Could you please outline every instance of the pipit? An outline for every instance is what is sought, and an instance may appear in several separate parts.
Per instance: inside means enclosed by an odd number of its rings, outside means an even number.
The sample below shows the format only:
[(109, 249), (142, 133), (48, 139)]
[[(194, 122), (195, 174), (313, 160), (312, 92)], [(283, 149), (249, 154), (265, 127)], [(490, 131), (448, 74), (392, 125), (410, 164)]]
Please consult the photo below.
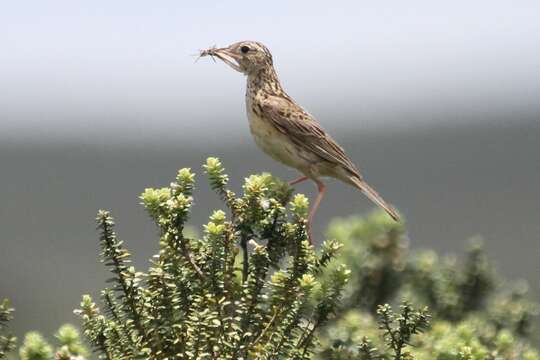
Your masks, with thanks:
[(347, 156), (342, 148), (326, 133), (318, 122), (283, 90), (273, 65), (273, 59), (269, 50), (262, 43), (250, 41), (242, 41), (223, 48), (212, 48), (201, 51), (200, 56), (216, 56), (231, 67), (247, 76), (246, 106), (250, 129), (256, 143), (262, 150), (276, 160), (300, 171), (305, 175), (288, 183), (292, 185), (311, 179), (315, 182), (318, 188), (318, 193), (309, 212), (307, 227), (310, 242), (312, 242), (311, 225), (314, 216), (326, 191), (326, 187), (321, 178), (326, 177), (336, 178), (357, 188), (376, 204), (385, 210), (394, 220), (399, 221), (399, 216), (393, 207), (386, 203), (380, 195), (366, 183), (357, 168)]

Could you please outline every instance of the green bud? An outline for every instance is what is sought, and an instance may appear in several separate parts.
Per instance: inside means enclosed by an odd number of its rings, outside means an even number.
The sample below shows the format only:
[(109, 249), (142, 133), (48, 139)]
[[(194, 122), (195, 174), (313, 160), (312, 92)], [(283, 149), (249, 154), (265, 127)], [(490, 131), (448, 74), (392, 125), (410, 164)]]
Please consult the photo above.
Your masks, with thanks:
[(296, 194), (293, 199), (291, 203), (292, 211), (295, 215), (301, 218), (306, 218), (309, 206), (309, 201), (305, 195), (301, 194)]

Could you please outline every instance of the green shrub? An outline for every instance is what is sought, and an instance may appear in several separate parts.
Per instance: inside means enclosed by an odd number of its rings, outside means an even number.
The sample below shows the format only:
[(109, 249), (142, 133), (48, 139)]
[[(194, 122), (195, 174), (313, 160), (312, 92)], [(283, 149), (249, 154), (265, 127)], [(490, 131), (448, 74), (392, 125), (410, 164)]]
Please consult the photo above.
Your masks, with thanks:
[[(130, 262), (131, 255), (115, 233), (113, 217), (106, 211), (100, 211), (97, 217), (103, 261), (112, 274), (109, 287), (101, 292), (101, 307), (85, 294), (77, 314), (81, 315), (83, 331), (99, 359), (217, 359), (432, 360), (540, 360), (540, 354), (530, 345), (534, 335), (533, 324), (539, 306), (528, 298), (527, 286), (523, 281), (510, 286), (500, 279), (485, 254), (480, 241), (472, 241), (463, 261), (451, 256), (440, 256), (430, 250), (410, 252), (404, 224), (395, 222), (380, 210), (366, 217), (334, 220), (328, 230), (330, 240), (323, 243), (318, 252), (308, 243), (306, 233), (307, 199), (302, 195), (293, 195), (290, 186), (268, 174), (254, 175), (246, 178), (240, 197), (227, 188), (228, 177), (218, 159), (210, 158), (204, 166), (212, 188), (225, 203), (225, 210), (214, 211), (200, 235), (186, 224), (193, 201), (194, 175), (189, 169), (181, 169), (170, 187), (145, 190), (141, 196), (142, 203), (159, 230), (159, 253), (154, 256), (146, 273), (137, 271)], [(66, 324), (55, 334), (58, 347), (54, 348), (37, 332), (28, 333), (19, 351), (21, 360), (84, 360), (88, 353), (75, 328)], [(0, 306), (0, 359), (15, 348), (15, 338), (4, 333), (13, 310), (5, 300)]]
[(107, 211), (100, 211), (97, 218), (104, 264), (112, 271), (111, 287), (101, 292), (105, 310), (101, 311), (89, 296), (85, 295), (78, 313), (82, 316), (84, 332), (102, 359), (309, 359), (316, 343), (315, 333), (337, 309), (342, 289), (348, 280), (349, 272), (344, 266), (335, 266), (330, 272), (325, 269), (340, 247), (335, 241), (326, 242), (317, 254), (307, 240), (305, 221), (309, 201), (302, 195), (292, 196), (289, 186), (267, 174), (251, 176), (245, 180), (243, 195), (237, 196), (227, 188), (228, 177), (218, 159), (209, 158), (205, 167), (211, 186), (226, 203), (228, 215), (220, 209), (212, 214), (201, 238), (189, 238), (184, 230), (193, 201), (194, 174), (188, 169), (179, 170), (176, 181), (166, 188), (145, 190), (141, 197), (144, 206), (160, 230), (160, 251), (152, 260), (151, 266), (147, 272), (139, 272), (130, 263), (130, 254), (115, 234), (113, 219)]
[[(334, 221), (329, 228), (329, 236), (344, 244), (346, 250), (338, 255), (336, 263), (345, 263), (351, 270), (351, 279), (344, 291), (344, 308), (330, 324), (320, 331), (321, 344), (319, 359), (405, 359), (412, 358), (420, 360), (487, 359), (540, 359), (538, 352), (530, 346), (533, 320), (539, 305), (527, 299), (527, 288), (522, 281), (512, 288), (499, 279), (484, 253), (481, 242), (473, 239), (463, 262), (452, 256), (440, 257), (432, 250), (409, 253), (404, 225), (393, 222), (382, 212), (378, 211), (366, 218), (353, 217)], [(389, 312), (393, 316), (394, 324), (400, 324), (407, 313), (416, 313), (426, 318), (418, 332), (402, 331), (395, 327), (388, 329), (387, 322), (381, 315)], [(403, 300), (407, 301), (397, 316), (392, 313), (389, 305), (380, 305), (386, 303), (397, 305)], [(426, 326), (428, 318), (426, 308), (433, 317), (430, 328)], [(403, 323), (414, 324), (416, 317)], [(401, 352), (396, 344), (405, 344)], [(420, 310), (413, 310), (410, 303)]]
[(8, 323), (12, 318), (14, 309), (10, 305), (7, 299), (4, 299), (0, 304), (0, 358), (5, 357), (7, 353), (8, 353), (14, 349), (16, 345), (16, 340), (13, 336), (6, 332)]

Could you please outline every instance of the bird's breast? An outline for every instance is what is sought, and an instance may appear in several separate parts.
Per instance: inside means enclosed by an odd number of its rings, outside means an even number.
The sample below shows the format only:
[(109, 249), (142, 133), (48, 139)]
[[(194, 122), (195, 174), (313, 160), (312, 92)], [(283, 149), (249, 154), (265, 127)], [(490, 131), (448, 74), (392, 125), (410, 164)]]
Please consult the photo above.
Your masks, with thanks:
[(252, 104), (250, 100), (246, 101), (247, 109), (247, 114), (249, 123), (250, 131), (257, 145), (266, 153), (276, 160), (304, 172), (310, 166), (309, 155), (303, 153), (302, 149), (298, 148), (290, 139), (290, 138), (278, 130), (272, 123), (270, 119), (265, 119), (261, 111)]

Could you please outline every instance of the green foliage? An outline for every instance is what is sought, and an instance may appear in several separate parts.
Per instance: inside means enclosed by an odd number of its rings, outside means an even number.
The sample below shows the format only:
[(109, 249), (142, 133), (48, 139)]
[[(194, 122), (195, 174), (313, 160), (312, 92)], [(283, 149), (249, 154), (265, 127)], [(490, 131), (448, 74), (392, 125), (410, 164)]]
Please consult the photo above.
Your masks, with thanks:
[(84, 344), (81, 340), (79, 330), (72, 325), (66, 324), (59, 329), (55, 335), (55, 337), (59, 345), (56, 351), (56, 360), (69, 360), (75, 358), (80, 359), (87, 356), (89, 352)]
[(496, 284), (494, 271), (482, 249), (481, 241), (473, 240), (467, 252), (465, 263), (458, 263), (455, 257), (446, 257), (440, 260), (433, 251), (424, 251), (414, 255), (407, 268), (408, 280), (407, 284), (412, 292), (430, 307), (436, 317), (457, 321), (467, 316), (470, 312), (478, 310), (485, 305)]
[(349, 307), (358, 307), (375, 314), (379, 305), (389, 301), (400, 287), (405, 269), (405, 256), (404, 251), (408, 245), (405, 235), (406, 231), (403, 223), (399, 223), (386, 216), (376, 213), (367, 218), (357, 217), (346, 220), (334, 220), (329, 227), (328, 238), (337, 239), (341, 243), (346, 244), (347, 250), (342, 253), (339, 258), (341, 262), (347, 263), (351, 270), (351, 281), (344, 294), (344, 306)]
[[(527, 298), (527, 287), (521, 281), (513, 288), (500, 281), (483, 251), (481, 242), (473, 240), (467, 251), (465, 261), (459, 261), (453, 256), (439, 257), (434, 251), (421, 251), (410, 254), (403, 224), (390, 222), (382, 212), (376, 212), (366, 218), (354, 218), (334, 221), (329, 230), (329, 235), (342, 243), (348, 249), (337, 256), (337, 263), (345, 262), (351, 270), (351, 280), (344, 290), (345, 309), (320, 333), (321, 343), (319, 358), (339, 360), (404, 359), (433, 360), (540, 359), (539, 353), (530, 346), (533, 320), (538, 311), (538, 305)], [(394, 314), (386, 303), (397, 304), (404, 298), (409, 302), (401, 304), (400, 314)], [(427, 308), (433, 318), (429, 328)], [(410, 304), (414, 304), (422, 310), (414, 310)]]
[(405, 347), (410, 344), (412, 335), (418, 334), (424, 331), (428, 328), (430, 315), (427, 314), (427, 306), (416, 312), (409, 303), (404, 302), (400, 308), (400, 314), (396, 316), (389, 304), (380, 305), (377, 310), (379, 327), (383, 332), (383, 338), (393, 353), (395, 359), (406, 359), (411, 357), (410, 353), (404, 351)]
[(25, 337), (23, 344), (19, 350), (19, 355), (21, 360), (51, 360), (54, 356), (54, 352), (52, 346), (44, 339), (42, 335), (37, 332), (28, 332)]
[[(204, 167), (212, 188), (224, 202), (226, 208), (212, 213), (201, 234), (186, 225), (193, 202), (195, 176), (190, 169), (181, 169), (169, 187), (145, 190), (141, 196), (142, 203), (159, 230), (159, 253), (153, 257), (146, 272), (137, 271), (131, 264), (131, 255), (115, 232), (113, 219), (107, 211), (98, 211), (97, 222), (100, 233), (101, 259), (112, 274), (108, 287), (101, 292), (101, 307), (88, 295), (83, 295), (80, 311), (84, 333), (101, 359), (212, 359), (437, 360), (540, 360), (540, 354), (530, 345), (534, 333), (533, 324), (540, 306), (528, 298), (528, 288), (525, 282), (516, 282), (511, 286), (501, 281), (485, 254), (480, 240), (472, 240), (462, 261), (452, 256), (440, 256), (431, 250), (410, 252), (404, 224), (393, 222), (380, 210), (367, 217), (333, 221), (329, 229), (330, 240), (324, 242), (317, 253), (307, 240), (305, 223), (310, 203), (303, 194), (294, 195), (288, 185), (266, 173), (246, 177), (241, 196), (227, 188), (229, 179), (219, 159), (210, 157)], [(56, 332), (56, 349), (37, 332), (28, 333), (19, 351), (21, 360), (85, 360), (88, 352), (74, 327), (66, 324)], [(15, 348), (15, 338), (4, 333), (13, 310), (6, 300), (0, 304), (0, 359)]]
[(175, 181), (167, 188), (144, 190), (141, 201), (160, 231), (160, 249), (147, 272), (139, 272), (130, 263), (131, 255), (114, 231), (114, 220), (107, 211), (100, 211), (97, 217), (103, 261), (112, 273), (109, 287), (101, 293), (104, 311), (86, 294), (77, 313), (82, 317), (84, 332), (100, 357), (106, 359), (310, 359), (317, 341), (316, 332), (335, 314), (350, 273), (343, 265), (327, 269), (340, 247), (336, 241), (326, 242), (318, 254), (308, 242), (306, 234), (307, 199), (302, 195), (293, 196), (289, 186), (268, 174), (254, 175), (245, 179), (242, 196), (238, 196), (227, 188), (228, 178), (218, 158), (209, 158), (205, 166), (211, 186), (225, 202), (228, 211), (214, 211), (200, 238), (193, 237), (193, 231), (187, 231), (185, 226), (193, 202), (194, 174), (188, 169), (179, 170)]
[(417, 360), (444, 359), (456, 360), (513, 359), (540, 359), (539, 354), (524, 341), (507, 329), (497, 330), (489, 320), (478, 315), (472, 315), (468, 318), (458, 322), (452, 322), (441, 320), (434, 323), (430, 332), (418, 336), (418, 341), (422, 347), (414, 349), (413, 354)]
[[(24, 360), (84, 360), (88, 353), (88, 351), (80, 338), (80, 333), (74, 326), (67, 324), (61, 327), (55, 335), (57, 348), (55, 348), (39, 333), (35, 331), (28, 332), (25, 336), (23, 343), (19, 349), (19, 359)], [(15, 338), (11, 337), (10, 346), (6, 348), (5, 346), (0, 358), (7, 356), (8, 360), (15, 357), (10, 352), (14, 350), (16, 345)]]
[(9, 321), (13, 318), (13, 314), (14, 310), (10, 305), (8, 300), (4, 299), (0, 304), (0, 358), (4, 358), (6, 355), (8, 353), (14, 349), (16, 345), (16, 338), (6, 332), (7, 325)]

